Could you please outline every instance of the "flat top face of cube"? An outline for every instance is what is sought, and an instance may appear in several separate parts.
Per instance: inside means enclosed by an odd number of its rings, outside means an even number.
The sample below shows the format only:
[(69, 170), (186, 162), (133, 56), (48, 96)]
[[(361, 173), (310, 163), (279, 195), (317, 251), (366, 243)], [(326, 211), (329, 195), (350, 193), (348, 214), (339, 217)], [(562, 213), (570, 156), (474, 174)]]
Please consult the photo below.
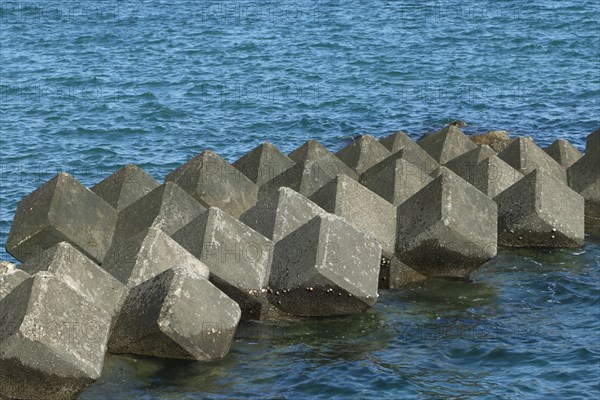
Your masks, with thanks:
[(380, 143), (386, 147), (389, 151), (393, 153), (404, 148), (412, 143), (414, 143), (410, 137), (406, 133), (402, 131), (398, 131), (382, 139), (380, 139)]
[(389, 151), (371, 135), (364, 135), (357, 140), (351, 143), (336, 153), (336, 156), (360, 175), (369, 168), (392, 154)]
[(528, 174), (535, 169), (542, 169), (549, 173), (566, 182), (566, 170), (544, 151), (535, 144), (531, 137), (516, 139), (504, 150), (497, 155), (507, 163), (524, 174)]
[(128, 164), (103, 180), (90, 189), (102, 198), (117, 210), (121, 210), (160, 185), (160, 183), (150, 176), (144, 170), (133, 164)]
[(282, 172), (297, 164), (269, 142), (266, 142), (254, 148), (254, 149), (237, 160), (232, 165), (259, 186), (268, 181)]
[(431, 135), (426, 136), (417, 142), (421, 147), (425, 150), (437, 161), (441, 164), (444, 164), (456, 157), (470, 150), (477, 148), (476, 144), (456, 126), (451, 125), (438, 132)]

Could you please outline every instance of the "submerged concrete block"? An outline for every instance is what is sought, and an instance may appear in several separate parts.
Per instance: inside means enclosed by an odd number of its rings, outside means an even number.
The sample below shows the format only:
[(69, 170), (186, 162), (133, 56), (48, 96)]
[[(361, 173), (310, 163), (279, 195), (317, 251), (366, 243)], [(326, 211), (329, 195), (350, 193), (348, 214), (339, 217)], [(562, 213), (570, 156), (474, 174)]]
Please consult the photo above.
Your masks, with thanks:
[(361, 177), (360, 182), (366, 187), (392, 204), (397, 206), (409, 198), (432, 180), (429, 175), (415, 164), (402, 157), (398, 158), (392, 158), (405, 151), (401, 149), (399, 152), (366, 171)]
[(268, 294), (271, 302), (278, 308), (287, 313), (300, 316), (327, 316), (361, 313), (377, 301), (378, 276), (381, 253), (381, 245), (355, 229), (340, 218), (330, 214), (323, 214), (316, 217), (276, 243), (269, 285), (273, 292)]
[(239, 304), (242, 310), (242, 319), (257, 319), (265, 316), (268, 310), (268, 303), (266, 299), (266, 291), (271, 267), (273, 242), (223, 211), (217, 208), (211, 207), (204, 213), (171, 236), (192, 254), (199, 259), (209, 268), (211, 281)]
[(26, 272), (18, 268), (14, 264), (7, 262), (0, 262), (0, 300), (4, 298), (7, 295), (15, 288), (29, 277), (30, 275)]
[(584, 242), (584, 201), (582, 197), (562, 182), (540, 170), (536, 169), (494, 198), (498, 206), (498, 243), (505, 246), (518, 247), (581, 247)]
[(447, 168), (441, 167), (437, 177), (426, 186), (398, 207), (396, 254), (399, 260), (420, 273), (428, 277), (465, 278), (475, 269), (496, 255), (497, 231), (497, 207), (494, 201)]
[(539, 169), (566, 183), (567, 181), (566, 169), (559, 164), (551, 157), (534, 143), (533, 139), (529, 137), (516, 138), (505, 150), (498, 154), (498, 157), (523, 174), (527, 175), (535, 169)]
[(129, 288), (134, 287), (172, 267), (184, 267), (208, 280), (209, 272), (207, 267), (178, 243), (158, 228), (149, 228), (121, 241), (114, 241), (105, 258), (105, 262), (101, 267)]
[(16, 398), (41, 399), (62, 399), (74, 397), (100, 377), (102, 370), (109, 332), (110, 322), (109, 316), (95, 304), (57, 277), (47, 272), (40, 272), (26, 280), (0, 301), (0, 383), (0, 395)]
[(158, 187), (161, 184), (140, 168), (133, 164), (128, 164), (103, 180), (90, 189), (117, 210), (121, 210)]
[(436, 133), (421, 138), (417, 143), (426, 151), (438, 162), (443, 165), (455, 158), (477, 147), (475, 143), (456, 126), (450, 124), (449, 126)]
[(567, 169), (584, 155), (569, 142), (569, 141), (561, 139), (557, 139), (549, 146), (543, 150), (562, 166)]
[[(420, 146), (409, 138), (404, 132), (400, 131), (380, 140), (380, 143), (384, 145), (393, 155), (382, 161), (378, 164), (384, 163), (391, 158), (395, 156), (395, 158), (403, 158), (418, 166), (427, 173), (431, 173), (440, 167), (439, 163)], [(404, 151), (400, 157), (396, 154), (402, 150)], [(372, 166), (369, 170), (376, 168), (376, 166)]]
[(253, 182), (260, 186), (295, 165), (295, 162), (289, 158), (272, 144), (266, 141), (238, 159), (232, 165), (241, 172)]
[(391, 260), (384, 257), (383, 256), (380, 268), (379, 279), (379, 289), (399, 289), (425, 281), (427, 278), (402, 262), (395, 257), (394, 256)]
[(336, 156), (359, 175), (374, 165), (391, 155), (390, 151), (387, 149), (371, 135), (362, 135), (359, 139), (354, 141), (336, 153)]
[(275, 242), (279, 240), (303, 225), (314, 217), (326, 213), (323, 209), (302, 195), (291, 189), (286, 187), (282, 187), (268, 198), (253, 207), (240, 216), (240, 221), (244, 223), (259, 233)]
[(105, 312), (112, 318), (116, 317), (126, 296), (126, 289), (124, 285), (95, 263), (67, 242), (61, 242), (47, 249), (38, 257), (29, 259), (20, 266), (23, 270), (32, 275), (40, 271), (46, 271), (53, 274)]
[(201, 360), (206, 361), (221, 358), (229, 351), (240, 316), (240, 308), (236, 303), (204, 278), (184, 268), (171, 268), (134, 288), (130, 291), (113, 331), (108, 345), (110, 353), (128, 353), (167, 358)]
[(23, 262), (29, 257), (37, 254), (59, 242), (66, 241), (75, 246), (97, 263), (101, 263), (112, 239), (117, 219), (117, 213), (115, 209), (71, 176), (65, 173), (60, 173), (27, 196), (19, 202), (14, 220), (7, 240), (6, 249), (12, 256)]
[(113, 241), (117, 243), (125, 243), (134, 235), (151, 227), (162, 229), (169, 236), (198, 216), (206, 210), (203, 206), (177, 185), (171, 182), (166, 182), (121, 211), (118, 218)]
[(167, 175), (164, 181), (176, 183), (205, 207), (218, 207), (237, 218), (248, 209), (257, 203), (258, 186), (239, 171), (214, 152), (204, 151)]
[(587, 152), (584, 156), (575, 163), (568, 169), (569, 185), (572, 189), (581, 195), (585, 200), (585, 215), (590, 223), (600, 223), (600, 152)]
[(310, 161), (307, 161), (296, 165), (274, 178), (260, 187), (258, 198), (258, 203), (263, 202), (281, 187), (288, 187), (307, 197), (308, 197), (334, 178), (321, 168), (322, 163)]
[(351, 225), (380, 243), (385, 254), (390, 256), (394, 254), (396, 209), (393, 205), (357, 182), (344, 175), (338, 175), (337, 177), (314, 194), (310, 199), (326, 211), (337, 215), (343, 218)]
[(289, 158), (298, 164), (301, 164), (308, 161), (318, 164), (321, 169), (328, 175), (333, 177), (340, 174), (344, 174), (358, 181), (358, 174), (320, 143), (314, 140), (309, 140), (289, 154)]

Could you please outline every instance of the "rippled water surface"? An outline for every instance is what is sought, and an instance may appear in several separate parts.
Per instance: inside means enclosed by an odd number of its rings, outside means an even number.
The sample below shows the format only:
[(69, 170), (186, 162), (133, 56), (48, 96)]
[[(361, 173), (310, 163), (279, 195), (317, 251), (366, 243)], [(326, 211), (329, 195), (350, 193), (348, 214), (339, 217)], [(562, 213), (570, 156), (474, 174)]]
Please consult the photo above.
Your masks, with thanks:
[[(600, 4), (596, 1), (504, 1), (500, 2), (320, 1), (96, 1), (78, 2), (3, 1), (0, 6), (0, 202), (0, 243), (5, 243), (18, 200), (58, 172), (66, 170), (90, 186), (129, 162), (137, 163), (158, 179), (203, 149), (212, 149), (232, 161), (266, 139), (287, 152), (309, 139), (318, 139), (336, 151), (357, 134), (371, 133), (381, 137), (401, 128), (415, 138), (458, 118), (468, 121), (467, 133), (506, 128), (512, 135), (531, 135), (542, 146), (564, 137), (583, 150), (585, 136), (600, 125)], [(472, 283), (434, 282), (410, 290), (383, 292), (377, 305), (364, 315), (330, 320), (244, 324), (230, 354), (222, 361), (207, 364), (170, 362), (124, 357), (107, 358), (104, 376), (82, 398), (202, 398), (259, 397), (302, 398), (314, 396), (348, 398), (538, 398), (585, 399), (600, 397), (599, 239), (590, 230), (585, 249), (547, 252), (504, 252), (475, 275)]]

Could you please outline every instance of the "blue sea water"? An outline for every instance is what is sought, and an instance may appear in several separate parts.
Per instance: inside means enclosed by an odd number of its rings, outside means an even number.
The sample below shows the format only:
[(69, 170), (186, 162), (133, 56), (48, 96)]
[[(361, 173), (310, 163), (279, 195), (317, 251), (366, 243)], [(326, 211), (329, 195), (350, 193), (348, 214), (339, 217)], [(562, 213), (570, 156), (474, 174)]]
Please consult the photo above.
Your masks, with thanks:
[[(92, 0), (83, 2), (1, 1), (0, 11), (0, 243), (5, 244), (18, 201), (59, 171), (68, 171), (90, 186), (129, 162), (136, 163), (158, 179), (203, 149), (213, 149), (231, 162), (266, 139), (287, 152), (309, 139), (318, 139), (335, 152), (357, 135), (367, 133), (381, 137), (401, 128), (415, 138), (458, 118), (468, 121), (467, 133), (506, 128), (512, 135), (531, 135), (542, 147), (564, 137), (583, 151), (586, 135), (600, 126), (600, 3), (596, 1), (365, 1), (197, 1)], [(127, 357), (108, 357), (103, 378), (81, 398), (311, 398), (539, 398), (588, 399), (600, 397), (600, 241), (598, 233), (589, 231), (585, 249), (547, 252), (503, 252), (475, 275), (473, 283), (435, 282), (406, 291), (382, 293), (379, 303), (365, 315), (337, 319), (245, 324), (228, 357), (216, 363), (178, 363)]]

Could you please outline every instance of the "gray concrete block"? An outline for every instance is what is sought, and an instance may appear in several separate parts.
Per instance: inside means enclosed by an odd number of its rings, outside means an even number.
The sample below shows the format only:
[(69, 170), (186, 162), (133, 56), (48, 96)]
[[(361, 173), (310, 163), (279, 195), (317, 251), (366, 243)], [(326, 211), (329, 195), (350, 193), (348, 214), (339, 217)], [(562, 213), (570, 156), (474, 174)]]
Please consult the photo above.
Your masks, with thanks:
[(359, 139), (354, 141), (336, 153), (336, 156), (359, 175), (374, 165), (391, 155), (391, 152), (380, 143), (371, 135), (362, 135)]
[(427, 278), (402, 262), (395, 257), (394, 256), (391, 260), (383, 257), (379, 275), (379, 289), (401, 289), (425, 281)]
[(12, 263), (2, 261), (0, 264), (0, 300), (4, 298), (15, 288), (29, 277), (30, 275), (26, 272), (18, 268)]
[(115, 209), (71, 176), (65, 173), (60, 173), (27, 196), (19, 202), (14, 220), (7, 240), (6, 249), (12, 256), (23, 262), (29, 257), (37, 254), (59, 242), (66, 241), (75, 246), (97, 263), (101, 263), (112, 239), (117, 219), (117, 213)]
[(109, 315), (111, 319), (116, 317), (126, 296), (126, 289), (124, 285), (70, 244), (66, 242), (60, 242), (41, 253), (39, 257), (30, 258), (25, 262), (21, 264), (21, 269), (32, 275), (41, 271), (46, 271), (56, 276)]
[(477, 147), (475, 143), (456, 126), (450, 124), (449, 126), (436, 133), (421, 138), (417, 143), (426, 151), (438, 162), (443, 165), (455, 158)]
[(210, 151), (204, 151), (167, 175), (164, 181), (176, 183), (205, 207), (218, 207), (237, 218), (244, 212), (256, 204), (258, 191), (257, 185), (215, 153)]
[(401, 131), (396, 132), (391, 134), (386, 137), (379, 140), (380, 143), (385, 147), (392, 153), (394, 153), (411, 145), (411, 143), (416, 143), (412, 141), (412, 140), (405, 132)]
[(496, 156), (496, 152), (486, 145), (482, 145), (458, 156), (445, 164), (446, 167), (465, 179), (469, 176), (469, 172), (479, 163), (492, 156)]
[(240, 216), (240, 221), (247, 225), (269, 239), (276, 242), (303, 225), (314, 217), (326, 213), (323, 209), (302, 195), (291, 189), (286, 187), (282, 187), (268, 198), (253, 207)]
[(193, 273), (185, 268), (171, 268), (132, 289), (127, 298), (112, 333), (108, 346), (111, 353), (129, 353), (156, 357), (201, 360), (206, 361), (222, 358), (229, 351), (240, 317), (240, 310), (237, 304), (203, 277)]
[(569, 142), (569, 141), (561, 139), (557, 139), (550, 145), (543, 150), (562, 166), (567, 169), (584, 155)]
[(358, 181), (358, 175), (354, 170), (349, 167), (320, 143), (314, 140), (309, 140), (289, 154), (288, 157), (298, 164), (302, 164), (305, 162), (310, 161), (319, 165), (319, 168), (323, 170), (329, 176), (333, 177), (339, 174), (345, 174)]
[(587, 136), (586, 141), (586, 154), (596, 155), (597, 158), (600, 153), (600, 128), (594, 131)]
[[(399, 158), (403, 158), (419, 166), (425, 173), (430, 173), (439, 168), (440, 164), (420, 146), (415, 142), (410, 139), (407, 135), (401, 131), (384, 138), (379, 141), (393, 154), (389, 157), (372, 167), (363, 174), (368, 173), (368, 171), (378, 167), (377, 165), (384, 163), (392, 157)], [(401, 150), (404, 153), (398, 154)]]
[(92, 302), (57, 277), (47, 272), (40, 272), (26, 280), (0, 301), (0, 372), (0, 395), (18, 398), (41, 399), (62, 399), (74, 397), (100, 377), (102, 370), (111, 319)]
[(295, 162), (289, 158), (282, 152), (269, 142), (265, 142), (238, 159), (232, 165), (241, 172), (253, 182), (260, 186), (295, 165)]
[(258, 319), (266, 315), (269, 307), (266, 298), (266, 291), (271, 267), (273, 242), (223, 211), (217, 208), (211, 207), (203, 214), (171, 236), (192, 254), (199, 259), (209, 268), (211, 281), (220, 289), (237, 302), (242, 310), (242, 319)]
[(380, 243), (386, 256), (390, 256), (394, 254), (396, 210), (395, 206), (383, 198), (379, 196), (357, 182), (344, 175), (339, 175), (309, 198), (329, 213), (335, 214), (343, 218), (356, 229), (366, 234)]
[(158, 187), (161, 184), (140, 168), (133, 164), (128, 164), (103, 180), (90, 189), (117, 210), (121, 210)]
[(535, 169), (539, 169), (566, 183), (567, 181), (566, 169), (559, 164), (551, 157), (534, 143), (533, 139), (529, 137), (522, 137), (516, 139), (504, 150), (498, 154), (498, 157), (523, 174), (527, 175)]
[[(429, 175), (415, 164), (402, 157), (393, 159), (392, 156), (368, 170), (361, 176), (360, 183), (373, 192), (386, 200), (396, 206), (400, 204), (417, 192), (432, 180)], [(400, 150), (395, 156), (405, 151)]]
[(169, 236), (201, 214), (206, 210), (202, 205), (177, 185), (171, 182), (166, 182), (121, 211), (118, 217), (113, 242), (125, 243), (133, 236), (151, 227), (162, 229)]
[(209, 275), (208, 267), (160, 229), (156, 228), (149, 228), (121, 241), (115, 240), (108, 251), (102, 268), (130, 289), (173, 267), (186, 267), (191, 271), (207, 279)]
[(428, 277), (467, 278), (472, 271), (496, 255), (497, 231), (497, 207), (494, 201), (447, 168), (441, 167), (437, 177), (426, 186), (398, 207), (396, 254), (399, 260), (420, 273)]
[(327, 213), (316, 217), (276, 243), (269, 285), (273, 292), (268, 294), (272, 304), (284, 312), (299, 316), (326, 316), (354, 314), (362, 312), (374, 304), (377, 299), (378, 276), (381, 253), (381, 245), (355, 229), (341, 218)]
[(498, 243), (505, 246), (518, 247), (581, 247), (584, 242), (584, 199), (561, 181), (540, 170), (536, 169), (494, 198), (498, 206)]
[(288, 187), (307, 197), (311, 196), (315, 192), (334, 178), (320, 166), (324, 163), (307, 161), (296, 165), (274, 178), (260, 187), (258, 197), (258, 203), (263, 202), (281, 187)]
[(600, 154), (592, 152), (586, 152), (586, 154), (568, 169), (569, 185), (572, 189), (581, 195), (585, 200), (585, 215), (589, 222), (595, 224), (600, 222)]

